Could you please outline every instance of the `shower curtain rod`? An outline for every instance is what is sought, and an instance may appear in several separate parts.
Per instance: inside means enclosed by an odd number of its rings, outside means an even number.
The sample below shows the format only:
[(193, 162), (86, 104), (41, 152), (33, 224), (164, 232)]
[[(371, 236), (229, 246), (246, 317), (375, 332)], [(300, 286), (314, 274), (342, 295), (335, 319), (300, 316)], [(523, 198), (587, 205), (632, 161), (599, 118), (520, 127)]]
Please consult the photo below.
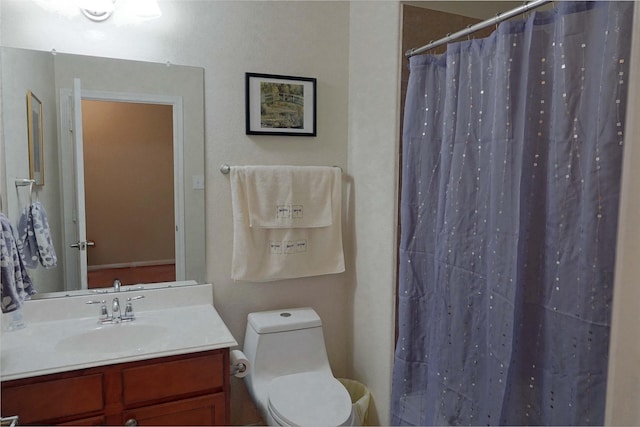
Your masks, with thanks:
[(433, 41), (424, 46), (417, 48), (412, 48), (405, 53), (406, 58), (409, 58), (413, 56), (424, 52), (447, 43), (454, 40), (468, 35), (488, 27), (492, 26), (512, 17), (525, 13), (530, 10), (534, 9), (550, 2), (553, 0), (535, 0), (506, 12), (498, 14), (494, 17), (470, 26), (464, 29), (444, 37), (436, 41)]

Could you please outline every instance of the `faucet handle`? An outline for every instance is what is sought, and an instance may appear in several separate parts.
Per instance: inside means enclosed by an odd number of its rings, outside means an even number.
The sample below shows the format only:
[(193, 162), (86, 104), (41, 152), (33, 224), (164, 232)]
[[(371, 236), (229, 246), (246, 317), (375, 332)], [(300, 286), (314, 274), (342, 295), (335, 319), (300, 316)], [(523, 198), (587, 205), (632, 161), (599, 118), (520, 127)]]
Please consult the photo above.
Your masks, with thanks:
[(127, 305), (126, 303), (124, 318), (132, 320), (135, 319), (132, 303), (131, 301), (141, 299), (145, 297), (144, 295), (137, 295), (139, 296), (131, 297), (127, 298)]
[(87, 301), (86, 304), (101, 304), (100, 311), (99, 322), (109, 321), (108, 309), (107, 311), (106, 300), (96, 301), (90, 300), (92, 301)]
[(132, 306), (131, 302), (127, 302), (124, 315), (123, 317), (129, 319), (133, 320), (135, 317), (133, 310), (133, 306)]

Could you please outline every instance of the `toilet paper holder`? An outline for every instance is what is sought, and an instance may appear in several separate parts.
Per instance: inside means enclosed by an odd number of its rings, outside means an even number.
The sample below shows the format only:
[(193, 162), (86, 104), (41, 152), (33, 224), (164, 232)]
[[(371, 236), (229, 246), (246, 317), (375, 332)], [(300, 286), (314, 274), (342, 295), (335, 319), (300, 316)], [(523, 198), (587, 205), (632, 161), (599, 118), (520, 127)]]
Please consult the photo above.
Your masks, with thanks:
[(250, 365), (249, 361), (242, 351), (238, 350), (232, 350), (230, 353), (230, 375), (238, 378), (242, 378), (249, 374)]
[(242, 374), (246, 372), (247, 368), (246, 364), (240, 362), (238, 363), (230, 366), (230, 375), (232, 376), (236, 376)]

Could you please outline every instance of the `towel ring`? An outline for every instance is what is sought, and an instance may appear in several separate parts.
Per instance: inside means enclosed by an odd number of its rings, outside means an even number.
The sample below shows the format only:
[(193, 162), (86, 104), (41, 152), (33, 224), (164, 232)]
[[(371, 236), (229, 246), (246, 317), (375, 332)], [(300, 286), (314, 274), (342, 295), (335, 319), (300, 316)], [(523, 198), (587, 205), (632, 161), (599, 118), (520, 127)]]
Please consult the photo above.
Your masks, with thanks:
[(19, 178), (15, 179), (15, 186), (17, 187), (28, 186), (32, 187), (34, 183), (35, 185), (35, 180), (31, 179), (24, 178), (20, 179)]
[(21, 178), (23, 179), (15, 179), (15, 184), (16, 188), (25, 186), (29, 186), (29, 196), (30, 204), (34, 203), (33, 202), (33, 187), (35, 183), (34, 179)]

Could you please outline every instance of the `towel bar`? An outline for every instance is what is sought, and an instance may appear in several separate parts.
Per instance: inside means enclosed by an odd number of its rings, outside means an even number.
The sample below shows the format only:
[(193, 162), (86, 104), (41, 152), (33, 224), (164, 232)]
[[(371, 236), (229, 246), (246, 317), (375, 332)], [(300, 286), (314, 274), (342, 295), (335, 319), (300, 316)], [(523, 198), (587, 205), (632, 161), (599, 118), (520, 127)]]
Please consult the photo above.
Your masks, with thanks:
[[(222, 164), (219, 169), (222, 174), (229, 174), (231, 169), (231, 166), (227, 164)], [(335, 167), (340, 168), (341, 172), (342, 170), (343, 169), (339, 166), (332, 166)]]

